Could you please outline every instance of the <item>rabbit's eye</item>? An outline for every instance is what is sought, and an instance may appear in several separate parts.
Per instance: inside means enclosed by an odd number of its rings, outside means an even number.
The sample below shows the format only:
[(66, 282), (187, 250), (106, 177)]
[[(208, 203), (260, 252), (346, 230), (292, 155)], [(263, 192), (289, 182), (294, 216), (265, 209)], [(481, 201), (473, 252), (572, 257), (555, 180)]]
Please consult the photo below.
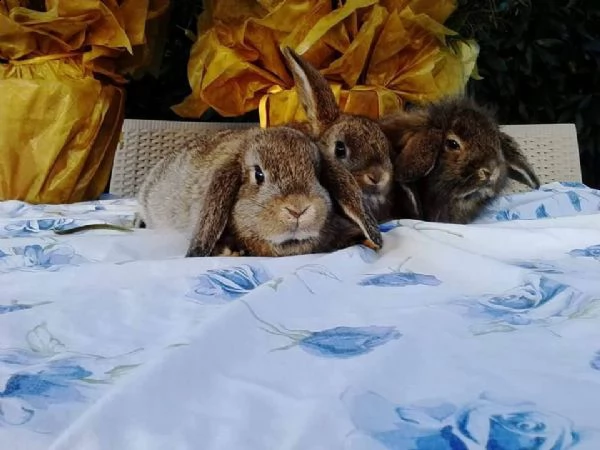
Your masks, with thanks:
[(254, 167), (254, 176), (257, 184), (259, 184), (259, 185), (263, 183), (265, 179), (265, 176), (260, 166), (256, 165)]
[(343, 141), (336, 141), (335, 144), (335, 155), (336, 157), (341, 159), (346, 157), (346, 147)]
[(451, 150), (458, 150), (460, 149), (460, 145), (456, 140), (452, 139), (447, 139), (445, 143), (446, 147), (447, 148)]

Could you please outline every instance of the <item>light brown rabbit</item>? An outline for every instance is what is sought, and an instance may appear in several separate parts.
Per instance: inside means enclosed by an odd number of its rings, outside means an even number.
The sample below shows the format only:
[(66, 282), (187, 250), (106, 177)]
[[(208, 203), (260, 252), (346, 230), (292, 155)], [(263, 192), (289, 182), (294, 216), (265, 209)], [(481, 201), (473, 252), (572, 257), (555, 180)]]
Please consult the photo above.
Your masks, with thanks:
[(308, 122), (288, 125), (301, 130), (316, 139), (323, 151), (342, 162), (351, 172), (362, 190), (364, 199), (378, 221), (382, 222), (390, 218), (391, 199), (389, 198), (392, 186), (393, 167), (390, 157), (390, 144), (376, 122), (365, 117), (341, 113), (330, 86), (320, 72), (297, 54), (291, 48), (287, 47), (282, 50), (288, 66), (292, 73), (301, 103), (307, 116)]
[(395, 153), (394, 160), (396, 203), (402, 211), (396, 211), (399, 216), (433, 221), (465, 224), (474, 220), (484, 207), (502, 191), (510, 178), (536, 189), (540, 186), (540, 181), (513, 139), (502, 131), (491, 113), (468, 97), (444, 99), (413, 111), (400, 113), (383, 118), (380, 123), (384, 131), (391, 141)]
[(363, 241), (372, 248), (379, 248), (383, 242), (375, 220), (364, 208), (360, 189), (351, 175), (338, 161), (321, 154), (316, 144), (300, 131), (285, 127), (275, 127), (267, 129), (256, 128), (219, 133), (203, 138), (196, 148), (182, 150), (168, 155), (151, 170), (141, 188), (138, 197), (141, 208), (141, 217), (148, 228), (174, 228), (190, 235), (190, 244), (186, 256), (207, 256), (221, 252), (223, 247), (235, 246), (253, 256), (283, 256), (334, 250)]

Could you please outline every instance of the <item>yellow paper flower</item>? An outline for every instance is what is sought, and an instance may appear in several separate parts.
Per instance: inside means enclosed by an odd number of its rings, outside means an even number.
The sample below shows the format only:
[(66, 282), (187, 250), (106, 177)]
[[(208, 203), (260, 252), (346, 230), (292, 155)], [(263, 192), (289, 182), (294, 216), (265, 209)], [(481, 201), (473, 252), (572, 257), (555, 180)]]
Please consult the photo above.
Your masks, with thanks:
[[(457, 6), (453, 0), (339, 0), (333, 9), (331, 0), (296, 0), (262, 1), (206, 0), (206, 10), (199, 19), (199, 36), (193, 47), (187, 71), (193, 92), (180, 104), (173, 107), (174, 111), (183, 117), (198, 117), (211, 107), (223, 116), (238, 116), (259, 107), (261, 126), (270, 126), (304, 118), (291, 78), (283, 62), (280, 48), (290, 46), (321, 71), (332, 87), (343, 111), (375, 118), (402, 109), (405, 102), (428, 102), (447, 95), (461, 92), (474, 70), (479, 46), (473, 41), (459, 40), (455, 32), (445, 27), (444, 23)], [(448, 36), (454, 36), (452, 45), (448, 44)]]
[(124, 116), (124, 90), (118, 85), (126, 81), (123, 75), (135, 72), (148, 63), (153, 37), (149, 30), (153, 23), (167, 8), (169, 0), (45, 0), (46, 11), (27, 9), (27, 1), (10, 0), (0, 3), (0, 90), (2, 97), (0, 110), (0, 200), (17, 199), (35, 203), (63, 203), (94, 199), (103, 192), (109, 178)]

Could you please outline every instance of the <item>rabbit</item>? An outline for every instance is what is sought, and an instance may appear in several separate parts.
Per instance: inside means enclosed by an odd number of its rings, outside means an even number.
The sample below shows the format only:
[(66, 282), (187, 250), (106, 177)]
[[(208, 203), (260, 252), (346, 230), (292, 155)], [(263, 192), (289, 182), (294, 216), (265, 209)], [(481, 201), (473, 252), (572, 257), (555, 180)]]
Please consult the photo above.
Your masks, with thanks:
[(364, 199), (379, 223), (390, 219), (392, 201), (390, 197), (393, 180), (393, 166), (390, 157), (390, 144), (375, 120), (361, 116), (342, 113), (335, 99), (333, 92), (323, 75), (289, 47), (284, 47), (282, 51), (288, 67), (292, 74), (302, 106), (307, 116), (308, 122), (286, 124), (302, 131), (316, 139), (323, 151), (342, 162), (350, 171), (362, 190)]
[(411, 111), (402, 112), (384, 117), (380, 120), (380, 125), (392, 144), (396, 198), (395, 205), (397, 216), (431, 221), (464, 224), (472, 222), (487, 204), (493, 200), (506, 187), (509, 177), (536, 190), (540, 185), (540, 181), (516, 142), (501, 130), (491, 112), (468, 97), (448, 97)]
[(195, 148), (188, 148), (168, 154), (151, 169), (139, 190), (140, 218), (148, 228), (175, 228), (191, 237), (186, 257), (205, 256), (243, 252), (253, 256), (284, 256), (331, 251), (361, 242), (376, 250), (382, 246), (382, 238), (375, 219), (364, 206), (360, 189), (348, 170), (337, 160), (322, 154), (314, 141), (300, 131), (283, 126), (264, 129), (258, 128), (231, 131), (203, 137)]

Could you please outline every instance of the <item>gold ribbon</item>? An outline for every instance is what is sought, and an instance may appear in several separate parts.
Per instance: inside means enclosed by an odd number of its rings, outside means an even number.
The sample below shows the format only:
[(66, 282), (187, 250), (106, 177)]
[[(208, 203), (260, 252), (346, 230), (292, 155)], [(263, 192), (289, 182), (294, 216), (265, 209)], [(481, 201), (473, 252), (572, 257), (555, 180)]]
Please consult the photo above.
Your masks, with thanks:
[[(404, 103), (397, 93), (384, 87), (368, 86), (356, 86), (351, 89), (343, 89), (341, 83), (331, 83), (330, 86), (342, 112), (349, 114), (359, 114), (375, 120), (383, 115), (399, 111), (403, 108)], [(294, 122), (306, 121), (307, 119), (295, 88), (285, 89), (277, 85), (268, 89), (267, 93), (262, 96), (259, 103), (259, 114), (260, 126), (264, 128)]]

